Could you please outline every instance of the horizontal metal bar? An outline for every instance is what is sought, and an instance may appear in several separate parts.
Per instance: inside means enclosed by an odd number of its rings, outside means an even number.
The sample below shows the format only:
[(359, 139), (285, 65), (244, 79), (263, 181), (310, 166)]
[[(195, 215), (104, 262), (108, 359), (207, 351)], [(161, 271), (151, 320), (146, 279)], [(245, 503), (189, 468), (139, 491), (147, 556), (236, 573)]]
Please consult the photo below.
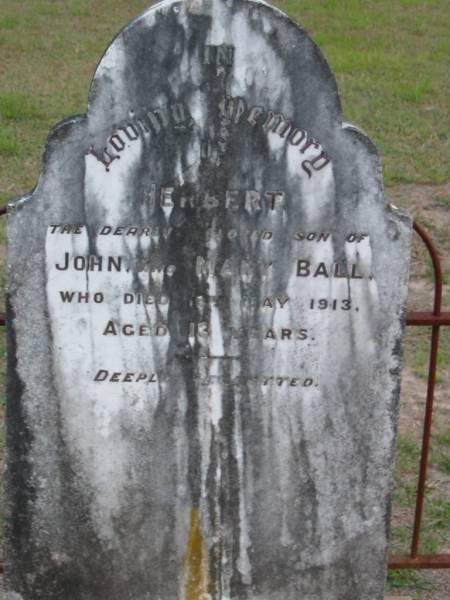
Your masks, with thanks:
[(391, 556), (388, 562), (388, 567), (391, 569), (445, 569), (450, 568), (450, 554), (437, 554), (433, 555), (420, 555), (415, 558), (411, 558), (411, 556)]
[(439, 325), (446, 326), (450, 326), (450, 312), (442, 312), (438, 315), (436, 315), (431, 312), (408, 312), (406, 318), (406, 324), (409, 326), (434, 326)]

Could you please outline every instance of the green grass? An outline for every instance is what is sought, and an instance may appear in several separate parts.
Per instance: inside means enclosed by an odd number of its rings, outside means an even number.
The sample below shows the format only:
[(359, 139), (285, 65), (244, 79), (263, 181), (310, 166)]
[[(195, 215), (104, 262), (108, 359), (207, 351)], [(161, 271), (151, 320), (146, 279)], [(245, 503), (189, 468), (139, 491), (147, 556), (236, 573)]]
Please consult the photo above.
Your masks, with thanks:
[[(395, 473), (396, 484), (394, 494), (394, 507), (407, 516), (406, 523), (399, 524), (393, 521), (390, 530), (390, 552), (397, 554), (403, 554), (408, 553), (410, 549), (417, 488), (417, 478), (419, 469), (420, 453), (420, 443), (407, 435), (400, 435), (397, 442), (396, 468)], [(420, 552), (424, 554), (436, 554), (446, 544), (449, 537), (450, 525), (450, 503), (449, 499), (436, 492), (432, 485), (427, 485), (425, 491), (425, 498), (423, 520), (420, 542)], [(450, 475), (450, 458), (449, 454), (450, 436), (450, 429), (433, 436), (430, 450), (429, 468), (436, 468), (446, 475)]]
[(407, 436), (399, 436), (397, 443), (397, 467), (401, 472), (410, 471), (417, 467), (420, 456), (420, 449), (415, 441)]
[[(415, 327), (413, 331), (410, 329), (406, 331), (405, 340), (405, 363), (412, 366), (415, 375), (423, 379), (428, 379), (429, 362), (431, 343), (430, 332), (428, 328), (420, 329)], [(450, 332), (447, 327), (441, 330), (437, 366), (436, 383), (439, 384), (443, 381), (442, 373), (450, 366)], [(427, 276), (431, 281), (431, 275), (428, 271)]]
[(419, 103), (420, 101), (429, 90), (431, 83), (431, 79), (428, 77), (424, 77), (426, 78), (421, 79), (414, 83), (406, 83), (400, 84), (398, 89), (398, 93), (401, 98), (414, 103)]
[(433, 198), (435, 206), (441, 207), (445, 209), (450, 210), (450, 195), (446, 195), (446, 196), (442, 195), (438, 195)]
[(14, 132), (4, 126), (0, 122), (0, 156), (2, 157), (19, 156), (19, 145), (16, 136)]
[(337, 77), (343, 101), (344, 114), (363, 128), (372, 136), (382, 153), (385, 176), (388, 185), (398, 182), (441, 182), (450, 179), (450, 163), (436, 158), (448, 156), (449, 135), (448, 92), (450, 77), (448, 67), (450, 14), (447, 3), (440, 0), (417, 1), (409, 0), (342, 0), (338, 1), (287, 0), (276, 3), (299, 20), (319, 43)]
[(11, 91), (0, 92), (0, 156), (7, 159), (9, 157), (19, 157), (21, 153), (20, 137), (23, 131), (27, 130), (31, 132), (35, 129), (35, 125), (42, 116), (33, 101), (23, 93)]
[[(342, 97), (344, 117), (355, 122), (368, 132), (381, 151), (386, 183), (390, 185), (400, 181), (441, 182), (450, 179), (450, 162), (443, 159), (448, 153), (449, 138), (448, 107), (449, 71), (448, 67), (450, 14), (443, 0), (414, 1), (410, 0), (278, 0), (275, 4), (290, 14), (308, 30), (321, 47), (336, 75)], [(3, 99), (12, 99), (12, 110), (18, 117), (16, 134), (2, 142), (0, 169), (0, 191), (11, 190), (13, 196), (33, 187), (39, 174), (42, 150), (50, 127), (64, 116), (85, 111), (89, 85), (96, 64), (106, 46), (120, 28), (149, 4), (149, 0), (111, 0), (107, 5), (89, 0), (68, 0), (64, 2), (25, 0), (1, 0), (0, 45), (2, 64), (0, 71), (0, 88)]]
[(427, 503), (425, 512), (426, 516), (426, 521), (427, 527), (437, 530), (450, 530), (450, 501), (442, 498), (438, 498), (436, 499), (432, 499)]
[(430, 585), (423, 577), (420, 572), (414, 570), (404, 569), (393, 569), (388, 572), (388, 589), (393, 590), (393, 589), (410, 588), (415, 588), (421, 590), (429, 589)]
[(3, 29), (13, 29), (20, 23), (20, 19), (19, 16), (6, 16), (0, 18), (0, 30)]
[(439, 433), (435, 435), (436, 440), (441, 444), (446, 445), (450, 445), (450, 426), (447, 430)]
[[(394, 507), (399, 507), (403, 511), (411, 509), (415, 503), (417, 484), (417, 474), (420, 456), (420, 450), (418, 445), (410, 436), (398, 436), (397, 443), (395, 473), (395, 479), (396, 483), (393, 498)], [(407, 553), (411, 543), (411, 527), (409, 522), (408, 525), (398, 525), (395, 520), (391, 523), (390, 532), (390, 553), (401, 554)]]
[[(404, 555), (409, 553), (411, 545), (411, 539), (412, 533), (411, 526), (407, 525), (401, 526), (392, 525), (390, 529), (390, 549), (392, 553)], [(421, 537), (420, 542), (421, 552), (428, 554), (433, 554), (438, 552), (441, 544), (441, 536), (433, 530), (429, 531), (423, 531)]]
[[(432, 260), (430, 256), (428, 254), (427, 259), (427, 267), (426, 274), (429, 281), (434, 282), (435, 278), (435, 273)], [(450, 274), (448, 270), (442, 268), (441, 273), (442, 279), (442, 283), (445, 285), (449, 283), (449, 280)]]
[(41, 116), (34, 103), (24, 94), (11, 91), (0, 93), (0, 117), (5, 120), (19, 120), (40, 118)]
[(54, 4), (56, 3), (50, 2), (32, 2), (31, 12), (37, 15), (47, 17), (51, 17), (58, 16), (60, 13), (59, 7)]
[(445, 443), (440, 440), (442, 439), (437, 433), (432, 435), (430, 447), (430, 466), (436, 468), (443, 473), (450, 475), (450, 450)]

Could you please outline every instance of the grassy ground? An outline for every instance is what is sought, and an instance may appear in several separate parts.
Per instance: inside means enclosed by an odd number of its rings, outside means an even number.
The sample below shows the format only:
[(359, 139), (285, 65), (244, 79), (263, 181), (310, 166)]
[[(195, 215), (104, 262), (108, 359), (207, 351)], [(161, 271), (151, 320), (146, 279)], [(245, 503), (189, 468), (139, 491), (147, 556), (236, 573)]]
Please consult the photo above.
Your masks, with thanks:
[[(275, 3), (302, 23), (321, 46), (337, 76), (343, 100), (345, 118), (356, 122), (366, 129), (382, 152), (386, 182), (442, 182), (450, 179), (450, 163), (445, 159), (449, 151), (448, 94), (450, 76), (447, 61), (450, 49), (448, 0), (280, 0)], [(0, 17), (0, 199), (33, 186), (37, 176), (41, 150), (50, 126), (65, 115), (85, 111), (87, 90), (97, 61), (108, 42), (120, 27), (149, 4), (148, 0), (112, 0), (106, 4), (89, 0), (42, 1), (32, 0), (1, 0)]]
[[(446, 304), (450, 306), (449, 274), (450, 270), (450, 203), (449, 118), (448, 94), (450, 79), (448, 60), (450, 49), (450, 14), (448, 0), (279, 0), (274, 3), (297, 19), (320, 45), (336, 74), (341, 93), (345, 118), (355, 122), (366, 130), (380, 149), (389, 198), (411, 210), (439, 243), (443, 255)], [(149, 4), (148, 0), (111, 0), (107, 3), (90, 0), (0, 0), (0, 205), (9, 197), (31, 189), (38, 177), (43, 146), (50, 127), (63, 117), (84, 111), (90, 80), (97, 62), (110, 39), (126, 22)], [(409, 331), (407, 339), (392, 535), (392, 551), (407, 551), (412, 520), (427, 365), (428, 332)], [(450, 551), (450, 407), (448, 398), (450, 386), (450, 338), (448, 332), (442, 335), (436, 410), (437, 414), (425, 513), (425, 528), (421, 551), (426, 553)], [(390, 573), (391, 588), (416, 598), (439, 600), (450, 597), (444, 575), (408, 571)], [(425, 310), (429, 307), (432, 281), (430, 264), (421, 244), (414, 245), (410, 308)], [(4, 378), (4, 363), (0, 367), (0, 381)], [(3, 231), (0, 227), (0, 249), (3, 242)]]
[(448, 33), (450, 21), (448, 0), (283, 0), (276, 3), (299, 20), (322, 48), (336, 74), (343, 101), (344, 115), (365, 129), (375, 142), (382, 154), (385, 180), (388, 186), (397, 182), (442, 182), (450, 179), (450, 163), (444, 159), (449, 153), (448, 94), (450, 79), (448, 64), (450, 41)]

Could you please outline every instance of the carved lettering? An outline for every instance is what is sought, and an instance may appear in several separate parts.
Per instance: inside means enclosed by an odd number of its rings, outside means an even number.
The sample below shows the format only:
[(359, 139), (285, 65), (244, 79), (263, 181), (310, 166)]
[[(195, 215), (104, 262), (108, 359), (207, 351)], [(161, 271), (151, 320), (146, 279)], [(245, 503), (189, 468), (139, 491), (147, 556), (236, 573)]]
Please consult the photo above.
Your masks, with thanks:
[(267, 117), (265, 122), (263, 128), (266, 132), (270, 132), (277, 133), (281, 138), (285, 138), (292, 128), (292, 122), (284, 117), (284, 115), (280, 113), (276, 113), (272, 111), (268, 111)]
[(114, 336), (120, 335), (129, 336), (149, 336), (162, 337), (168, 335), (169, 331), (167, 325), (163, 323), (156, 323), (154, 326), (148, 323), (138, 324), (127, 323), (123, 324), (118, 324), (113, 320), (109, 320), (103, 331), (103, 336), (113, 335)]
[(138, 139), (139, 137), (139, 132), (133, 124), (129, 123), (126, 127), (121, 127), (120, 130), (123, 131), (130, 141), (134, 141)]
[[(326, 263), (320, 262), (315, 265), (311, 265), (310, 261), (302, 259), (298, 259), (297, 262), (296, 273), (298, 277), (322, 277), (329, 278), (333, 276), (334, 278), (345, 277), (351, 279), (362, 279), (366, 277), (359, 273), (356, 264), (350, 264), (346, 266), (338, 262), (327, 265)], [(367, 278), (372, 279), (372, 274)]]
[(331, 234), (327, 232), (328, 233), (320, 232), (321, 233), (315, 232), (309, 232), (307, 233), (299, 231), (294, 234), (294, 240), (299, 241), (306, 241), (310, 242), (314, 241), (319, 242), (327, 242)]
[(175, 131), (183, 131), (188, 128), (193, 124), (193, 120), (186, 107), (183, 103), (178, 102), (170, 105), (162, 106), (144, 110), (136, 115), (134, 110), (129, 111), (130, 120), (120, 127), (114, 132), (109, 137), (103, 151), (97, 151), (94, 146), (90, 147), (87, 153), (92, 155), (105, 166), (106, 171), (109, 172), (112, 163), (116, 160), (120, 158), (119, 154), (123, 152), (127, 146), (126, 142), (135, 142), (143, 135), (162, 135), (167, 128), (172, 126)]
[(111, 154), (111, 153), (106, 146), (102, 152), (97, 152), (93, 146), (91, 146), (87, 153), (92, 155), (100, 162), (105, 166), (107, 172), (109, 172), (110, 166), (114, 160), (120, 159), (120, 156), (116, 154)]
[(232, 66), (234, 63), (235, 48), (231, 45), (206, 45), (204, 53), (204, 65), (225, 66)]
[(319, 171), (326, 167), (331, 161), (326, 152), (322, 151), (320, 155), (311, 160), (306, 160), (302, 162), (302, 166), (303, 170), (307, 173), (310, 179), (312, 175), (312, 170)]
[(111, 372), (105, 369), (101, 369), (97, 371), (93, 381), (102, 383), (105, 382), (120, 383), (144, 383), (148, 384), (153, 383), (157, 383), (158, 378), (156, 373), (132, 372)]

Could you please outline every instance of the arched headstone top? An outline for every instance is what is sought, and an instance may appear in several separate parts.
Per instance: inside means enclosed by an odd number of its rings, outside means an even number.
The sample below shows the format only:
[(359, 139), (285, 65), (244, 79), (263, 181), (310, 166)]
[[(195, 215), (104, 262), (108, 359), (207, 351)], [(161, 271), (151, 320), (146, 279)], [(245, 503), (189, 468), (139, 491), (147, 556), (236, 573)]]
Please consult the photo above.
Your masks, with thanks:
[[(238, 96), (254, 92), (267, 95), (267, 102), (279, 101), (280, 109), (284, 108), (291, 112), (309, 103), (315, 105), (316, 112), (326, 108), (330, 113), (330, 118), (339, 120), (340, 114), (339, 98), (334, 77), (319, 48), (302, 28), (283, 12), (259, 0), (204, 0), (196, 2), (170, 0), (157, 3), (133, 20), (114, 38), (100, 61), (93, 79), (90, 95), (90, 112), (96, 110), (96, 105), (114, 98), (122, 100), (122, 93), (131, 110), (140, 90), (151, 91), (156, 98), (160, 94), (168, 100), (178, 97), (186, 85), (188, 90), (201, 85), (204, 66), (214, 64), (225, 71), (230, 95)], [(112, 63), (115, 71), (114, 80), (109, 76)], [(161, 69), (167, 81), (161, 81)]]
[(335, 80), (321, 52), (305, 31), (279, 10), (263, 2), (242, 0), (204, 0), (197, 2), (162, 2), (154, 5), (125, 27), (108, 48), (99, 64), (93, 80), (89, 98), (90, 131), (107, 135), (113, 125), (121, 126), (131, 118), (137, 119), (153, 107), (163, 108), (179, 101), (185, 102), (200, 119), (199, 127), (204, 126), (208, 113), (205, 109), (211, 96), (216, 90), (206, 84), (212, 72), (216, 70), (215, 87), (222, 87), (222, 92), (231, 97), (244, 98), (249, 106), (261, 105), (292, 120), (301, 127), (315, 131), (317, 136), (341, 125), (340, 104)]

